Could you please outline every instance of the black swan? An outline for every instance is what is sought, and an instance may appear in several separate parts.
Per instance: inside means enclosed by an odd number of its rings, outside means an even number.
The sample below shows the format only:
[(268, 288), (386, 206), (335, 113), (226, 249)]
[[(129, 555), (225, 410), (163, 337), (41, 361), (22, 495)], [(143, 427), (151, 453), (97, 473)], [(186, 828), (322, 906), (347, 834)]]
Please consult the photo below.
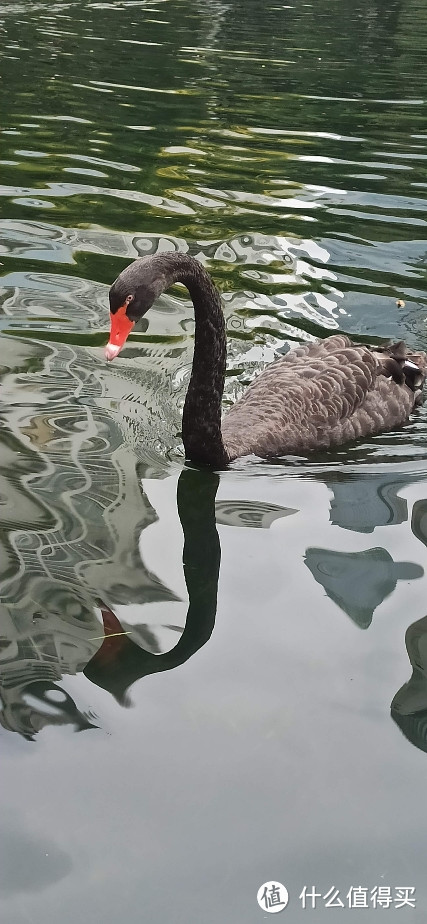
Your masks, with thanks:
[(226, 364), (226, 333), (220, 295), (208, 273), (198, 261), (186, 254), (167, 253), (139, 258), (122, 271), (110, 289), (110, 339), (104, 353), (109, 361), (116, 357), (134, 325), (149, 309), (161, 293), (178, 281), (186, 286), (193, 301), (195, 316), (195, 341), (192, 371), (183, 411), (182, 436), (187, 460), (220, 468), (236, 458), (252, 454), (265, 458), (323, 450), (404, 424), (415, 406), (422, 403), (422, 387), (427, 371), (426, 353), (409, 353), (403, 342), (375, 348), (354, 343), (345, 335), (335, 335), (318, 342), (299, 346), (265, 369), (249, 386), (242, 397), (227, 411), (221, 423), (221, 405)]

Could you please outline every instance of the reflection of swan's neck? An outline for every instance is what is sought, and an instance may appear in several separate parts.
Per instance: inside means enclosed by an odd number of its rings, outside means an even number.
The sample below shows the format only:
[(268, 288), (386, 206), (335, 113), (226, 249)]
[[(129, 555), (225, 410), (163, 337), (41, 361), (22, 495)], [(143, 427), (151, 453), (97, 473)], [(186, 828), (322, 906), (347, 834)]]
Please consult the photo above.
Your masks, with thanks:
[(220, 547), (215, 518), (215, 499), (219, 481), (218, 475), (206, 469), (201, 470), (185, 468), (180, 474), (177, 491), (178, 512), (184, 535), (183, 566), (189, 601), (185, 627), (177, 646), (160, 656), (140, 648), (123, 630), (112, 611), (103, 604), (102, 608), (106, 639), (99, 651), (86, 666), (84, 673), (89, 680), (110, 692), (123, 706), (128, 702), (127, 691), (136, 680), (149, 674), (172, 669), (182, 664), (207, 642), (214, 628), (217, 602), (217, 591), (220, 563)]
[(179, 478), (177, 492), (177, 501), (178, 511), (184, 535), (183, 562), (185, 579), (189, 597), (189, 605), (184, 633), (190, 631), (194, 634), (209, 637), (212, 631), (215, 618), (217, 602), (217, 592), (221, 553), (215, 518), (215, 499), (219, 481), (218, 475), (211, 472), (184, 469)]

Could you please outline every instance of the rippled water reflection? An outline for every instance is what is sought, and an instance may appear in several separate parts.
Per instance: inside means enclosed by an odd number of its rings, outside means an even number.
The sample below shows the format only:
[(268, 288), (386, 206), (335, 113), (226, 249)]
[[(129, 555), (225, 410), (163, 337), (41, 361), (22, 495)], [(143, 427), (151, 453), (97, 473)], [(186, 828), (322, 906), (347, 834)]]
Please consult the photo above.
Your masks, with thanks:
[[(305, 918), (298, 896), (304, 884), (320, 889), (407, 885), (416, 887), (417, 907), (391, 911), (397, 921), (423, 921), (426, 913), (423, 818), (427, 714), (426, 569), (427, 410), (421, 409), (404, 429), (308, 459), (240, 460), (220, 475), (183, 467), (179, 418), (192, 360), (194, 321), (186, 291), (177, 286), (160, 299), (113, 365), (105, 365), (101, 348), (108, 334), (108, 285), (131, 258), (160, 251), (186, 251), (205, 263), (223, 292), (229, 351), (224, 404), (230, 404), (258, 371), (297, 342), (341, 330), (372, 341), (390, 336), (427, 349), (426, 10), (420, 0), (266, 4), (240, 0), (114, 0), (4, 4), (6, 36), (2, 49), (8, 86), (2, 135), (1, 308), (1, 641), (0, 650), (5, 802), (0, 887), (7, 924), (60, 920), (153, 921), (183, 921), (259, 921), (256, 891), (275, 875), (289, 887), (292, 921)], [(321, 898), (315, 911), (320, 921), (329, 914)]]

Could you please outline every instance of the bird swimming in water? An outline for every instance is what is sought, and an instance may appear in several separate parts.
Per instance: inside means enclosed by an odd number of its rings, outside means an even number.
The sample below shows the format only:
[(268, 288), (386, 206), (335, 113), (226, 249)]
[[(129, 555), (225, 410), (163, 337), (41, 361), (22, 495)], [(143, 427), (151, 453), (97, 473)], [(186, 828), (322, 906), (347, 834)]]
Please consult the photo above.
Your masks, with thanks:
[(226, 333), (220, 295), (209, 274), (195, 258), (182, 253), (165, 253), (139, 258), (123, 270), (113, 284), (109, 294), (111, 331), (104, 355), (111, 361), (118, 355), (134, 325), (150, 308), (158, 297), (174, 283), (181, 282), (187, 287), (193, 303), (195, 318), (195, 340), (192, 370), (183, 411), (182, 436), (186, 458), (195, 463), (219, 468), (240, 457), (253, 454), (266, 459), (289, 454), (304, 455), (338, 446), (361, 437), (371, 436), (403, 425), (416, 406), (422, 403), (422, 387), (427, 373), (427, 357), (425, 352), (409, 352), (403, 342), (377, 347), (354, 343), (345, 335), (337, 334), (320, 341), (299, 346), (269, 366), (255, 378), (238, 401), (222, 417), (221, 408), (226, 366)]

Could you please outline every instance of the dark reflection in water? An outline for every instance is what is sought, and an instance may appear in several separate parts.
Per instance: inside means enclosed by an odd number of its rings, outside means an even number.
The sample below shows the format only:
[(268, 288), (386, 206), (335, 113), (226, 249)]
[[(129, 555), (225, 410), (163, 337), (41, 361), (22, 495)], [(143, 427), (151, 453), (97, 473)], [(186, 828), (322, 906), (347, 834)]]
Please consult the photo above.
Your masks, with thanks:
[[(212, 471), (182, 470), (178, 480), (177, 505), (184, 536), (183, 563), (189, 603), (185, 627), (177, 644), (168, 652), (155, 654), (142, 648), (143, 640), (134, 629), (126, 629), (113, 611), (101, 601), (86, 597), (84, 612), (77, 586), (58, 587), (47, 573), (41, 580), (44, 605), (39, 613), (25, 613), (28, 629), (20, 632), (16, 621), (17, 613), (4, 608), (4, 628), (9, 621), (11, 636), (2, 635), (0, 694), (2, 702), (1, 725), (12, 731), (17, 731), (30, 740), (44, 725), (71, 724), (78, 731), (98, 726), (95, 717), (81, 713), (70, 696), (53, 678), (59, 681), (61, 674), (82, 670), (90, 681), (109, 692), (123, 705), (129, 704), (127, 691), (136, 680), (153, 673), (171, 669), (183, 663), (210, 638), (215, 620), (220, 557), (220, 545), (215, 523), (215, 499), (219, 478)], [(151, 601), (152, 595), (144, 583), (144, 567), (142, 561), (137, 569), (141, 573), (138, 604)], [(96, 606), (102, 615), (104, 639), (95, 617)], [(92, 632), (98, 626), (96, 638), (87, 638), (88, 631)], [(98, 649), (90, 656), (90, 648)]]
[[(317, 548), (307, 548), (305, 563), (318, 583), (323, 586), (328, 596), (361, 628), (366, 629), (371, 623), (374, 611), (394, 590), (398, 580), (410, 581), (422, 577), (425, 570), (412, 562), (394, 562), (390, 554), (381, 547), (353, 553)], [(330, 506), (339, 525), (362, 532), (370, 532), (378, 525), (399, 523), (407, 518), (407, 502), (396, 493), (407, 481), (405, 477), (390, 476), (390, 480), (373, 479), (350, 483), (346, 480), (331, 485), (335, 497)], [(427, 752), (427, 616), (412, 623), (406, 631), (405, 642), (412, 669), (412, 677), (395, 695), (391, 704), (391, 715), (407, 739), (418, 748)], [(415, 501), (412, 512), (411, 528), (415, 537), (427, 547), (427, 500)], [(385, 517), (387, 509), (390, 516)]]
[[(396, 562), (385, 548), (373, 548), (357, 552), (344, 552), (337, 550), (311, 547), (306, 550), (305, 563), (318, 583), (323, 586), (328, 596), (361, 628), (366, 629), (371, 623), (374, 611), (394, 590), (398, 580), (409, 581), (422, 577), (425, 571), (421, 566), (411, 562)], [(408, 476), (403, 474), (374, 475), (351, 477), (343, 472), (327, 477), (327, 484), (334, 494), (330, 506), (330, 521), (342, 528), (362, 533), (370, 533), (379, 526), (400, 524), (406, 521), (408, 516), (406, 500), (397, 493), (408, 484)], [(415, 504), (411, 530), (417, 535), (413, 518), (417, 516)]]
[(427, 616), (410, 625), (406, 633), (405, 640), (407, 650), (412, 669), (411, 679), (397, 692), (391, 704), (391, 713), (392, 717), (407, 739), (418, 748), (427, 752)]
[(362, 628), (366, 629), (370, 625), (374, 611), (394, 590), (398, 580), (413, 580), (424, 575), (423, 567), (410, 562), (394, 562), (390, 554), (384, 548), (375, 548), (353, 553), (316, 548), (307, 548), (305, 562), (317, 582), (324, 587), (328, 596)]
[[(427, 616), (411, 624), (407, 630), (405, 640), (407, 650), (412, 669), (412, 677), (396, 694), (391, 705), (391, 715), (409, 741), (422, 750), (427, 752)], [(417, 538), (427, 547), (427, 500), (415, 501), (412, 514), (411, 528)]]
[(101, 607), (106, 635), (105, 641), (84, 670), (86, 677), (115, 696), (120, 703), (127, 704), (126, 690), (138, 679), (149, 674), (174, 668), (183, 663), (208, 641), (214, 627), (217, 602), (217, 592), (220, 562), (220, 545), (215, 523), (215, 498), (220, 478), (214, 473), (195, 470), (183, 470), (179, 476), (177, 494), (177, 505), (184, 536), (183, 565), (189, 601), (185, 627), (177, 644), (169, 651), (163, 654), (154, 654), (141, 648), (128, 636), (122, 634), (120, 624), (112, 612)]

